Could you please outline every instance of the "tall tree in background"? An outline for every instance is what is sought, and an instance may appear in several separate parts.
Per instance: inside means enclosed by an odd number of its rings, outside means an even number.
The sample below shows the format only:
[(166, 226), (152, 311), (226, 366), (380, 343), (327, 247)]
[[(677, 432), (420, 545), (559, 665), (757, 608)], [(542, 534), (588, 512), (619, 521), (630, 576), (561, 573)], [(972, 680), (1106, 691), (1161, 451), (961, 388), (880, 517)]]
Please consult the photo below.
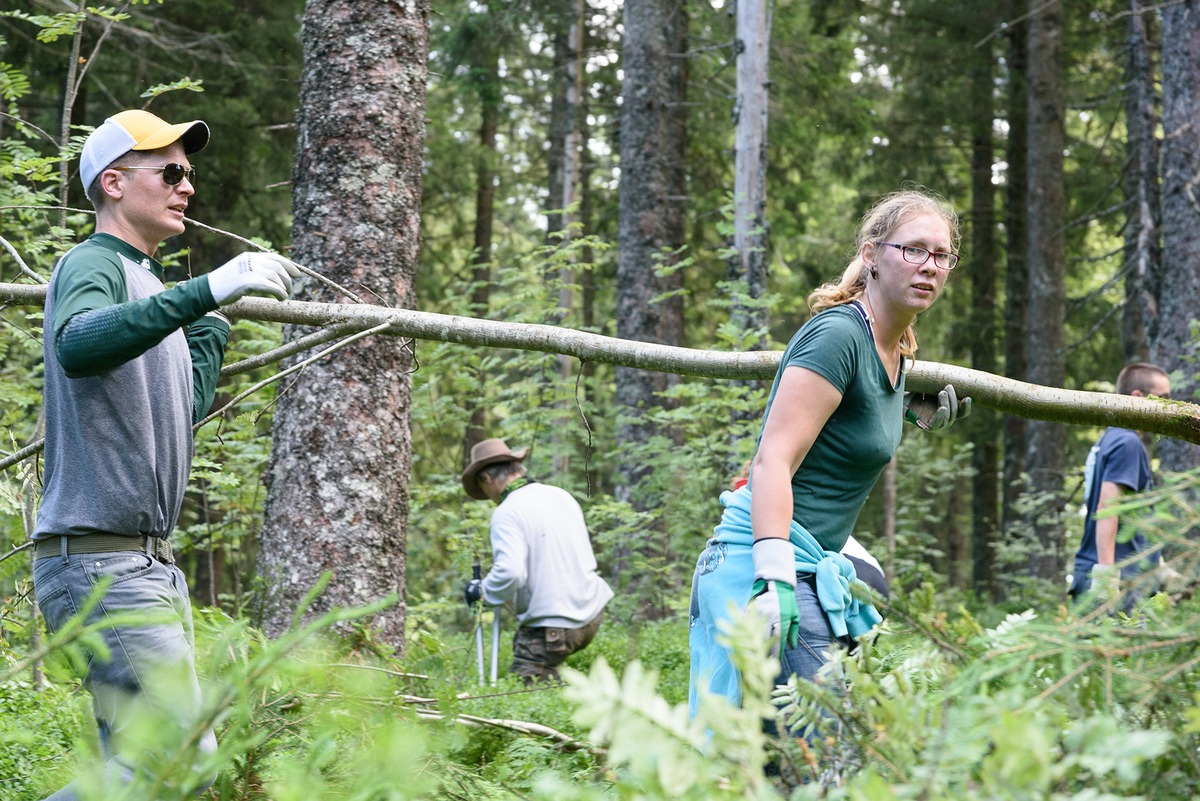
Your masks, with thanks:
[[(1006, 264), (1004, 288), (1004, 375), (1017, 380), (1028, 380), (1027, 336), (1028, 326), (1028, 309), (1025, 301), (1028, 282), (1028, 121), (1029, 117), (1027, 0), (1012, 0), (1008, 3), (1007, 52), (1007, 111), (1008, 133), (1005, 151), (1006, 170), (1005, 199)], [(1021, 515), (1016, 511), (1024, 485), (1027, 420), (1015, 415), (1006, 415), (1004, 425), (1004, 440), (1002, 498), (1002, 528), (1010, 537), (1022, 529)]]
[[(1065, 107), (1063, 84), (1063, 32), (1061, 3), (1053, 2), (1039, 5), (1029, 16), (1028, 74), (1030, 95), (1028, 134), (1028, 327), (1027, 331), (1028, 381), (1048, 386), (1062, 387), (1066, 376), (1064, 341), (1065, 308), (1066, 304), (1064, 223), (1065, 217), (1064, 185)], [(1039, 496), (1038, 513), (1030, 523), (1037, 539), (1031, 566), (1035, 575), (1048, 580), (1061, 577), (1063, 565), (1063, 544), (1060, 511), (1065, 463), (1065, 433), (1062, 424), (1031, 420), (1027, 423), (1026, 468), (1030, 477), (1030, 489)]]
[[(1194, 0), (1162, 6), (1163, 143), (1162, 150), (1163, 263), (1170, 267), (1161, 271), (1159, 290), (1160, 312), (1150, 356), (1172, 374), (1172, 396), (1196, 403), (1200, 386), (1197, 377), (1200, 365), (1200, 338), (1195, 330), (1200, 311), (1200, 192), (1196, 178), (1200, 171), (1200, 5)], [(1173, 439), (1163, 439), (1157, 449), (1164, 470), (1190, 470), (1200, 464), (1200, 446)]]
[[(582, 161), (585, 154), (585, 140), (584, 99), (586, 80), (586, 56), (584, 46), (589, 18), (586, 0), (570, 0), (564, 7), (569, 23), (566, 28), (563, 84), (565, 117), (562, 132), (563, 137), (559, 170), (560, 186), (551, 188), (551, 200), (562, 213), (561, 232), (565, 242), (572, 238), (572, 224), (578, 221), (578, 205), (581, 200)], [(576, 278), (572, 260), (561, 267), (559, 294), (560, 313), (564, 319), (575, 308), (574, 287)], [(558, 360), (560, 370), (566, 378), (570, 375), (572, 359), (561, 355)]]
[(768, 111), (768, 62), (771, 16), (768, 0), (739, 0), (736, 9), (736, 48), (737, 94), (734, 113), (735, 123), (734, 228), (730, 275), (731, 281), (742, 282), (746, 296), (735, 300), (731, 315), (735, 324), (743, 330), (760, 332), (755, 338), (752, 347), (763, 347), (767, 323), (767, 310), (755, 301), (766, 294), (769, 262), (766, 210), (767, 133)]
[(1158, 314), (1157, 294), (1161, 267), (1161, 198), (1159, 176), (1159, 146), (1156, 133), (1159, 122), (1158, 95), (1156, 90), (1151, 40), (1155, 19), (1153, 4), (1147, 0), (1131, 0), (1129, 27), (1125, 113), (1128, 136), (1126, 145), (1128, 165), (1125, 176), (1125, 194), (1128, 205), (1124, 235), (1124, 270), (1125, 300), (1122, 319), (1122, 349), (1125, 362), (1146, 360), (1149, 355), (1149, 340), (1155, 337)]
[[(616, 336), (626, 339), (680, 345), (683, 338), (683, 305), (679, 292), (682, 274), (670, 269), (684, 240), (684, 219), (687, 73), (686, 60), (688, 17), (684, 0), (627, 0), (624, 7), (624, 37), (620, 62), (624, 73), (620, 125), (620, 170), (616, 320)], [(658, 395), (670, 385), (668, 375), (618, 366), (616, 370), (616, 394), (621, 418), (617, 439), (622, 452), (628, 455), (619, 466), (617, 498), (638, 503), (633, 491), (644, 471), (633, 446), (644, 443), (655, 431), (645, 419), (651, 409), (663, 403)]]
[[(471, 315), (487, 318), (492, 280), (493, 242), (496, 187), (497, 136), (501, 114), (503, 86), (500, 74), (501, 43), (509, 40), (508, 15), (501, 16), (489, 1), (480, 6), (468, 8), (452, 30), (444, 58), (448, 73), (463, 70), (462, 83), (477, 98), (480, 118), (474, 161), (476, 183), (473, 233)], [(471, 447), (486, 438), (486, 408), (478, 403), (471, 411), (464, 435), (462, 447), (463, 465), (468, 464)], [(481, 387), (489, 378), (482, 368), (477, 375)]]
[(561, 232), (564, 225), (562, 202), (564, 174), (564, 153), (571, 123), (569, 114), (568, 91), (572, 87), (567, 77), (572, 56), (571, 40), (572, 24), (576, 17), (573, 12), (574, 0), (552, 0), (543, 14), (548, 29), (547, 34), (551, 41), (552, 59), (550, 87), (551, 91), (550, 113), (548, 122), (547, 171), (547, 234), (552, 236)]
[[(624, 29), (620, 62), (623, 73), (620, 119), (620, 175), (617, 242), (616, 335), (624, 339), (680, 345), (683, 337), (682, 274), (673, 268), (684, 243), (684, 218), (687, 72), (686, 59), (688, 19), (685, 0), (626, 0), (623, 11)], [(615, 369), (618, 456), (614, 496), (641, 511), (659, 509), (665, 487), (645, 481), (650, 473), (644, 457), (645, 447), (661, 431), (649, 418), (664, 402), (661, 395), (678, 377), (619, 366)], [(646, 559), (663, 558), (656, 535), (619, 545), (611, 561), (611, 575), (623, 592), (635, 592), (658, 599), (663, 592), (645, 592), (655, 584), (657, 570), (631, 567), (637, 554)], [(643, 606), (642, 613), (654, 617), (662, 611), (654, 604)], [(666, 524), (660, 517), (647, 523), (660, 529)]]
[[(994, 120), (996, 116), (993, 97), (994, 65), (992, 47), (976, 46), (971, 58), (971, 102), (970, 115), (971, 141), (971, 263), (969, 267), (972, 301), (968, 328), (972, 367), (977, 370), (995, 373), (997, 366), (996, 344), (997, 338), (996, 279), (998, 256), (996, 226), (995, 189), (992, 182), (995, 161)], [(999, 418), (991, 410), (981, 409), (967, 422), (975, 445), (972, 455), (974, 474), (972, 481), (972, 586), (981, 595), (995, 597), (996, 591), (995, 541), (999, 527), (999, 447)], [(988, 37), (995, 22), (991, 15), (975, 14), (971, 40), (978, 42)]]
[[(735, 330), (750, 335), (744, 346), (754, 350), (765, 348), (768, 337), (768, 309), (758, 300), (766, 296), (769, 276), (768, 225), (766, 213), (767, 140), (769, 84), (768, 69), (772, 3), (768, 0), (740, 0), (736, 4), (735, 54), (736, 68), (736, 95), (734, 106), (733, 248), (729, 261), (729, 284), (736, 289), (730, 309), (730, 320)], [(735, 409), (731, 415), (729, 430), (731, 441), (743, 436), (742, 431), (759, 416), (751, 409)], [(754, 391), (755, 382), (744, 382), (748, 391)], [(731, 473), (739, 466), (730, 464)]]
[[(304, 55), (294, 187), (293, 258), (347, 287), (363, 291), (374, 303), (411, 308), (415, 294), (428, 43), (428, 6), (421, 0), (403, 3), (309, 0), (302, 27)], [(258, 572), (268, 585), (263, 624), (268, 633), (279, 634), (323, 571), (333, 571), (333, 581), (312, 611), (367, 603), (405, 589), (408, 484), (411, 465), (410, 414), (412, 345), (390, 336), (358, 342), (309, 367), (280, 396), (276, 417)], [(401, 602), (373, 620), (382, 640), (404, 651), (404, 607)], [(323, 284), (306, 282), (299, 294), (302, 300), (335, 302), (351, 300)], [(302, 333), (290, 328), (284, 338), (293, 339)]]

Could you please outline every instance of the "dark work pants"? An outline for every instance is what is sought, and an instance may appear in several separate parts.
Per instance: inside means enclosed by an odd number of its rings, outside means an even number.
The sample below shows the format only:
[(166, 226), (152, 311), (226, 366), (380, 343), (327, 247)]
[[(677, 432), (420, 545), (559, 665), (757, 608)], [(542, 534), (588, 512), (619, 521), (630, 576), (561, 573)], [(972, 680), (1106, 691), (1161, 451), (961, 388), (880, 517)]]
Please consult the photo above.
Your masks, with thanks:
[(603, 611), (581, 628), (537, 627), (519, 627), (514, 637), (513, 662), (509, 672), (522, 676), (527, 683), (559, 679), (557, 668), (572, 654), (584, 648), (592, 642), (601, 624), (603, 616)]

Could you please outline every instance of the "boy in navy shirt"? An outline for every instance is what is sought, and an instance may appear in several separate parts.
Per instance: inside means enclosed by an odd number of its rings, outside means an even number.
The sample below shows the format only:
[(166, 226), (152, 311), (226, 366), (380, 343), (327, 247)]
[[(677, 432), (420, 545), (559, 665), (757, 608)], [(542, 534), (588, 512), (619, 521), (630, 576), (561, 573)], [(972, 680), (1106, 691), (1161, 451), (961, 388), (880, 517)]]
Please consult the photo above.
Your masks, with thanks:
[[(1073, 599), (1078, 599), (1089, 591), (1093, 582), (1093, 570), (1098, 567), (1096, 579), (1102, 571), (1118, 580), (1113, 566), (1121, 564), (1119, 579), (1132, 579), (1160, 560), (1156, 551), (1142, 560), (1130, 559), (1148, 548), (1148, 542), (1140, 532), (1129, 538), (1117, 536), (1122, 522), (1119, 516), (1109, 516), (1096, 520), (1096, 513), (1124, 501), (1124, 495), (1148, 490), (1152, 483), (1149, 454), (1138, 432), (1126, 429), (1110, 427), (1090, 451), (1085, 468), (1085, 501), (1087, 513), (1083, 537), (1076, 555), (1073, 582), (1069, 592)], [(1170, 381), (1166, 371), (1154, 364), (1140, 362), (1127, 365), (1118, 375), (1116, 393), (1138, 397), (1170, 397)]]

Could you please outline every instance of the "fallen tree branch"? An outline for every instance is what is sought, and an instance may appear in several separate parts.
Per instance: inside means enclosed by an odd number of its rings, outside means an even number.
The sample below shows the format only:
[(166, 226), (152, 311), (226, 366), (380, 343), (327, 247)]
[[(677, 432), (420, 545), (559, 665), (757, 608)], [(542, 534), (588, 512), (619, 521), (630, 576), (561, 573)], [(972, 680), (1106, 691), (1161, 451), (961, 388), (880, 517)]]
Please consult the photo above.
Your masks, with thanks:
[[(598, 757), (605, 755), (605, 749), (599, 748), (591, 744), (577, 740), (566, 734), (544, 725), (524, 721), (504, 719), (494, 719), (465, 714), (459, 714), (448, 718), (454, 722), (471, 727), (488, 727), (504, 729), (531, 736), (541, 737), (555, 742), (557, 746), (567, 751), (586, 751)], [(419, 719), (437, 721), (446, 720), (447, 716), (442, 713), (431, 710), (417, 709), (415, 714)]]
[(44, 447), (44, 439), (39, 439), (29, 445), (18, 450), (0, 459), (0, 470), (4, 470), (41, 452)]
[(39, 283), (44, 285), (48, 283), (47, 279), (31, 269), (24, 261), (17, 250), (9, 243), (7, 239), (0, 237), (0, 244), (7, 250), (17, 263), (21, 272)]
[[(325, 666), (333, 668), (345, 668), (380, 672), (393, 677), (407, 679), (428, 680), (431, 676), (424, 674), (402, 672), (370, 665), (349, 663), (329, 663)], [(415, 703), (434, 703), (436, 699), (405, 697), (406, 702)]]
[(25, 551), (34, 547), (35, 542), (31, 540), (28, 540), (22, 544), (13, 547), (11, 551), (0, 557), (0, 562), (3, 562), (21, 552)]
[(333, 340), (353, 333), (358, 330), (356, 326), (345, 324), (338, 324), (311, 333), (264, 353), (249, 357), (240, 361), (223, 366), (219, 374), (223, 377), (239, 374), (280, 361), (288, 356), (308, 350)]
[[(369, 305), (352, 305), (244, 298), (223, 310), (232, 317), (318, 327), (337, 325), (340, 333), (378, 328), (387, 335), (488, 347), (510, 348), (574, 356), (582, 361), (591, 361), (681, 375), (722, 379), (772, 379), (781, 357), (781, 352), (720, 352), (632, 341), (548, 325), (512, 323)], [(1176, 400), (1155, 399), (1045, 387), (958, 366), (918, 361), (907, 376), (907, 388), (920, 392), (938, 391), (947, 383), (953, 383), (960, 396), (970, 395), (976, 402), (995, 410), (1027, 418), (1080, 425), (1117, 426), (1158, 434), (1200, 444), (1200, 406)], [(0, 282), (0, 303), (43, 304), (45, 287)]]
[(286, 369), (256, 383), (233, 398), (223, 406), (212, 411), (192, 427), (198, 429), (217, 417), (223, 416), (241, 401), (269, 385), (278, 381), (291, 374), (301, 371), (310, 365), (356, 341), (363, 339), (381, 331), (382, 325), (375, 328), (360, 331), (326, 348), (305, 360), (290, 366)]
[[(211, 421), (228, 413), (239, 403), (265, 387), (301, 370), (330, 354), (350, 344), (379, 332), (384, 326), (373, 329), (361, 330), (350, 328), (353, 334), (307, 359), (256, 383), (236, 396), (219, 408), (212, 411), (193, 426), (193, 430), (199, 429)], [(7, 456), (0, 460), (0, 470), (6, 469), (42, 451), (46, 442), (43, 438)], [(341, 327), (336, 326), (302, 338), (311, 347), (341, 335)], [(259, 365), (257, 356), (231, 366), (230, 373), (223, 369), (222, 375), (243, 372)], [(280, 359), (299, 349), (284, 347), (271, 351)], [(243, 369), (247, 362), (255, 363)]]

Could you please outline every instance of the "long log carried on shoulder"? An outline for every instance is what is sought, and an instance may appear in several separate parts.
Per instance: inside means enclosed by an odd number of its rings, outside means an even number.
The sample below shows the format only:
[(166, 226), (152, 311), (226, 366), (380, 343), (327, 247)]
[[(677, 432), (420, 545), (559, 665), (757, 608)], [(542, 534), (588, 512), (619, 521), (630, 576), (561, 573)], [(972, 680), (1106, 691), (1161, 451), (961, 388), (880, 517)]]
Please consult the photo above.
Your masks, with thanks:
[[(426, 340), (562, 354), (589, 361), (681, 375), (722, 379), (771, 380), (781, 359), (781, 352), (731, 352), (696, 349), (633, 341), (549, 325), (506, 322), (361, 304), (338, 304), (244, 298), (223, 310), (231, 317), (322, 328), (336, 327), (339, 337), (379, 327), (382, 334)], [(1081, 425), (1120, 426), (1200, 444), (1200, 405), (1180, 401), (1046, 387), (954, 365), (918, 360), (907, 375), (906, 388), (919, 392), (937, 392), (947, 383), (955, 385), (958, 395), (1001, 412), (1032, 419)], [(0, 283), (0, 304), (43, 304), (45, 286)]]

